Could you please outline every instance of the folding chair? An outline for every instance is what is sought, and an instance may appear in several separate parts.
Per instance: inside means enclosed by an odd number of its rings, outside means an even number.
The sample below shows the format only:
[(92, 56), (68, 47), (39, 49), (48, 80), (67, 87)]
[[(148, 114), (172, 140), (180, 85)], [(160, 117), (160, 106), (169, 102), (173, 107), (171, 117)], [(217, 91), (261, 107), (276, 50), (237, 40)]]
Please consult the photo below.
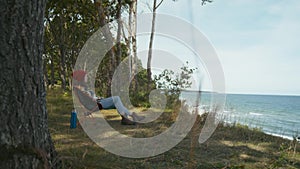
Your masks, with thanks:
[(103, 109), (101, 104), (95, 101), (91, 96), (86, 93), (85, 93), (78, 88), (77, 87), (73, 87), (74, 92), (79, 101), (84, 107), (84, 108), (88, 110), (89, 111), (84, 114), (87, 116), (92, 116), (92, 113)]

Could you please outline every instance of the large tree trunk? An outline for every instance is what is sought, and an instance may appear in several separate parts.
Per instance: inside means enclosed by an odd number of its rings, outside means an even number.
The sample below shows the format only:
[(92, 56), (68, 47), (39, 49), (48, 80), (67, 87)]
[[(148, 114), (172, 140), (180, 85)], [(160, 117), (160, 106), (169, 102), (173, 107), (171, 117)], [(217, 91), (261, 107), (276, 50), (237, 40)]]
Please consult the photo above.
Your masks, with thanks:
[(43, 50), (43, 19), (46, 1), (44, 0), (28, 0), (20, 1), (0, 0), (0, 42), (1, 46), (0, 55), (0, 70), (1, 74), (0, 87), (0, 120), (1, 118), (0, 129), (1, 136), (0, 139), (0, 168), (58, 168), (59, 165), (52, 141), (48, 130), (46, 104), (45, 97), (45, 90), (43, 80), (42, 56)]

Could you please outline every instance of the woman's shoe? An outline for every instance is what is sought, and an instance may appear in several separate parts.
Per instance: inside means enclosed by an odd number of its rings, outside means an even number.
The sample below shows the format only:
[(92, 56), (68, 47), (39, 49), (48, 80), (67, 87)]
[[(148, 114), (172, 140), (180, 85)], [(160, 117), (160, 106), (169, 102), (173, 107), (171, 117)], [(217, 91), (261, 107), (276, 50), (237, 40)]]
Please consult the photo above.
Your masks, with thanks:
[(120, 117), (122, 117), (121, 124), (124, 125), (135, 125), (136, 123), (130, 120), (123, 116)]

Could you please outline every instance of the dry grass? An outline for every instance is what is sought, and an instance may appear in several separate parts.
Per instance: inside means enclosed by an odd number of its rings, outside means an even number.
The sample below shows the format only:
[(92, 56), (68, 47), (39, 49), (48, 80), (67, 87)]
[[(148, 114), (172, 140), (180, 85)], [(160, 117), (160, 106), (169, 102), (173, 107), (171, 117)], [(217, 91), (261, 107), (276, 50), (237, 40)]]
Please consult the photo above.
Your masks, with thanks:
[[(49, 128), (57, 151), (63, 162), (63, 168), (86, 168), (90, 169), (109, 168), (123, 169), (146, 168), (188, 168), (189, 165), (192, 168), (220, 168), (224, 169), (255, 168), (300, 168), (300, 147), (299, 143), (268, 135), (265, 134), (258, 130), (251, 130), (243, 126), (228, 126), (220, 125), (209, 140), (203, 144), (199, 144), (193, 145), (193, 158), (190, 157), (191, 139), (191, 133), (175, 147), (169, 151), (154, 157), (138, 159), (133, 159), (121, 157), (110, 153), (97, 146), (85, 133), (79, 125), (76, 129), (70, 129), (69, 125), (70, 115), (73, 105), (70, 93), (62, 93), (59, 89), (48, 91), (48, 98)], [(164, 113), (155, 121), (148, 124), (141, 124), (133, 126), (125, 126), (120, 124), (120, 117), (115, 110), (103, 111), (106, 119), (112, 127), (124, 134), (134, 137), (148, 137), (156, 135), (164, 131), (173, 123), (175, 113), (169, 111)], [(193, 134), (195, 138), (200, 131), (200, 129), (194, 127)]]

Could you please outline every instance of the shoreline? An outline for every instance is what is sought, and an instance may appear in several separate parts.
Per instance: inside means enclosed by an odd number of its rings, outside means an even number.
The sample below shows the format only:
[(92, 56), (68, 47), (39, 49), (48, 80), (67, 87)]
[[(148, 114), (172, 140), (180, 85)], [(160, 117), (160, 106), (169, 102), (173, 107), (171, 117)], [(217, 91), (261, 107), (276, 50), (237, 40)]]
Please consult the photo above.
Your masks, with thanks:
[[(293, 141), (295, 136), (297, 140), (300, 140), (300, 135), (299, 134), (294, 136), (287, 135), (283, 134), (279, 134), (274, 132), (265, 131), (264, 128), (259, 126), (253, 127), (251, 125), (240, 122), (237, 120), (232, 121), (226, 120), (224, 120), (224, 114), (222, 114), (220, 121), (220, 123), (224, 123), (224, 124), (229, 126), (240, 125), (245, 126), (252, 130), (255, 129), (257, 129), (266, 134), (282, 138), (290, 140)], [(200, 116), (201, 116), (206, 113), (207, 113), (207, 109), (203, 109), (203, 107), (199, 107), (198, 111)], [(231, 111), (228, 111), (224, 110), (224, 113), (227, 113)], [(263, 116), (263, 114), (258, 115), (261, 116)], [(253, 112), (250, 112), (250, 114), (252, 113), (253, 115)], [(296, 130), (295, 133), (297, 133)], [(206, 106), (208, 105), (203, 105)], [(256, 114), (258, 114), (257, 112)], [(299, 139), (297, 139), (298, 137)]]
[[(293, 137), (288, 136), (284, 135), (277, 134), (265, 132), (263, 130), (264, 133), (272, 136), (279, 137), (284, 139), (288, 139), (288, 140), (292, 141), (295, 139)], [(298, 142), (300, 141), (299, 137), (300, 136), (296, 137), (295, 138)]]
[[(274, 133), (265, 131), (261, 126), (261, 128), (259, 127), (252, 127), (246, 124), (238, 122), (234, 122), (222, 121), (225, 125), (231, 126), (238, 125), (244, 126), (250, 129), (250, 130), (254, 130), (257, 129), (265, 134), (281, 138), (286, 139), (291, 141), (295, 140), (293, 139), (295, 138), (292, 136), (281, 134)], [(300, 140), (300, 136), (298, 135), (294, 137), (297, 138), (295, 139)]]

